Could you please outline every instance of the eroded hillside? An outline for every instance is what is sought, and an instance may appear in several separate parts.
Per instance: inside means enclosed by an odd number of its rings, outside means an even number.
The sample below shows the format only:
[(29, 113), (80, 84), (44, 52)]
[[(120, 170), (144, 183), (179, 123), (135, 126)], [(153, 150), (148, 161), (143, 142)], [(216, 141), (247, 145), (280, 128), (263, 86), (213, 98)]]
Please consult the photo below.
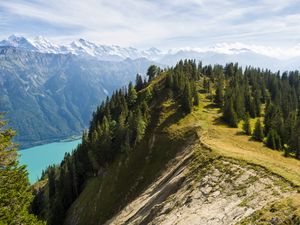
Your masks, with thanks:
[[(296, 159), (300, 150), (294, 135), (288, 137), (286, 132), (300, 132), (300, 123), (295, 122), (297, 109), (295, 90), (286, 96), (286, 101), (280, 97), (286, 94), (283, 90), (274, 91), (272, 81), (267, 88), (265, 83), (271, 80), (288, 85), (286, 80), (281, 81), (276, 74), (264, 73), (250, 68), (243, 76), (241, 68), (229, 63), (223, 71), (223, 66), (208, 67), (196, 66), (195, 61), (181, 61), (173, 68), (162, 71), (154, 66), (149, 68), (149, 81), (144, 82), (138, 74), (135, 87), (130, 83), (127, 89), (119, 90), (96, 110), (88, 132), (83, 134), (83, 142), (71, 155), (67, 155), (60, 166), (48, 168), (44, 177), (46, 184), (38, 191), (36, 214), (47, 219), (49, 224), (85, 225), (112, 224), (282, 224), (298, 224), (300, 216), (299, 207), (300, 161)], [(293, 110), (294, 114), (289, 114), (289, 119), (282, 119), (287, 107)], [(248, 118), (248, 130), (255, 130), (247, 133), (244, 128)], [(291, 91), (297, 87), (288, 86)], [(276, 94), (271, 98), (272, 93)]]
[[(210, 106), (211, 102), (204, 99), (202, 106), (193, 114), (184, 119), (172, 129), (180, 129), (188, 127), (198, 130), (198, 140), (192, 145), (188, 147), (172, 162), (168, 166), (166, 171), (146, 190), (137, 198), (129, 204), (110, 220), (105, 225), (112, 224), (265, 224), (299, 224), (299, 195), (295, 186), (296, 179), (287, 180), (283, 178), (284, 173), (270, 173), (271, 167), (267, 169), (250, 160), (241, 160), (238, 156), (225, 154), (229, 148), (233, 148), (241, 154), (245, 154), (253, 149), (253, 145), (257, 145), (259, 151), (266, 151), (270, 158), (284, 157), (269, 149), (264, 149), (260, 143), (238, 142), (233, 137), (239, 138), (238, 129), (228, 128), (224, 125), (219, 125), (216, 119), (219, 115), (216, 109)], [(228, 142), (218, 142), (219, 138), (231, 137)], [(265, 156), (257, 154), (257, 163)], [(216, 130), (223, 131), (218, 134)], [(271, 159), (269, 165), (273, 165)], [(290, 170), (291, 174), (296, 171)], [(224, 132), (222, 127), (228, 131)], [(210, 146), (214, 143), (213, 148)]]

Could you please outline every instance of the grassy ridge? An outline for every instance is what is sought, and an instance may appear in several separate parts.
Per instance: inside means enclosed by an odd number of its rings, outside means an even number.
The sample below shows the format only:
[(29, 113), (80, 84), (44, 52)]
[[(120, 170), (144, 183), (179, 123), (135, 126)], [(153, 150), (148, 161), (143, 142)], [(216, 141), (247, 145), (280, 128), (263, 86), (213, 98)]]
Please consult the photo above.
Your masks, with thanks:
[(136, 148), (129, 152), (119, 155), (118, 157), (100, 177), (91, 178), (87, 184), (84, 190), (68, 211), (66, 220), (66, 224), (74, 224), (74, 220), (78, 224), (90, 224), (90, 225), (103, 223), (131, 200), (144, 190), (166, 167), (167, 163), (172, 159), (185, 147), (189, 145), (188, 142), (196, 138), (196, 133), (186, 129), (183, 129), (177, 132), (171, 132), (170, 127), (178, 122), (183, 116), (181, 109), (177, 103), (166, 92), (159, 98), (153, 107), (151, 123), (142, 142)]
[[(293, 158), (284, 157), (283, 152), (270, 149), (264, 146), (264, 144), (260, 142), (252, 141), (250, 136), (243, 135), (241, 126), (238, 128), (231, 128), (222, 122), (220, 109), (215, 106), (205, 94), (200, 94), (201, 103), (199, 107), (195, 107), (193, 112), (182, 119), (179, 123), (172, 126), (173, 130), (181, 129), (181, 126), (188, 126), (192, 129), (196, 129), (202, 141), (217, 153), (221, 156), (234, 158), (235, 159), (242, 160), (246, 162), (264, 167), (270, 171), (284, 178), (296, 186), (300, 186), (300, 161)], [(255, 120), (251, 122), (253, 126)]]
[[(232, 158), (241, 162), (241, 164), (246, 163), (258, 165), (282, 177), (295, 186), (300, 186), (300, 162), (293, 158), (287, 158), (283, 156), (282, 152), (272, 150), (264, 146), (263, 143), (251, 141), (251, 138), (242, 134), (241, 125), (237, 128), (230, 128), (222, 122), (221, 117), (220, 109), (215, 106), (206, 94), (199, 94), (201, 104), (194, 108), (193, 112), (184, 117), (178, 104), (166, 92), (164, 96), (157, 100), (156, 105), (152, 110), (153, 123), (148, 131), (142, 143), (134, 150), (125, 154), (120, 155), (102, 176), (90, 179), (80, 197), (77, 199), (68, 212), (66, 224), (73, 224), (76, 220), (77, 224), (100, 224), (104, 222), (127, 203), (144, 190), (160, 173), (166, 166), (169, 161), (181, 150), (195, 141), (196, 137), (200, 138), (201, 142), (213, 152), (206, 157), (221, 157)], [(298, 200), (291, 197), (282, 201), (273, 204), (277, 207), (278, 213), (284, 210), (285, 206), (291, 211), (295, 209), (299, 210)], [(270, 209), (266, 208), (259, 215), (262, 220), (269, 215)], [(253, 127), (254, 120), (251, 123)], [(294, 195), (298, 198), (300, 195)], [(158, 84), (161, 80), (156, 81)]]

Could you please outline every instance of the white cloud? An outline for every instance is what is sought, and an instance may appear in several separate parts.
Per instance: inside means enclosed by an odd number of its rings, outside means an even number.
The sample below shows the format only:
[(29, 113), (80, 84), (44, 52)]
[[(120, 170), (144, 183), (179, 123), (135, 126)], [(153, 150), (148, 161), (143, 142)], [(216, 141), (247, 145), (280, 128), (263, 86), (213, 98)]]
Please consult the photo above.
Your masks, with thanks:
[[(105, 0), (62, 0), (50, 1), (34, 0), (28, 1), (22, 0), (0, 1), (0, 10), (6, 13), (5, 23), (8, 28), (4, 29), (3, 35), (13, 31), (17, 33), (25, 33), (32, 36), (39, 35), (39, 31), (47, 36), (57, 39), (72, 39), (81, 37), (105, 44), (131, 45), (139, 47), (146, 47), (155, 46), (163, 48), (189, 46), (195, 47), (213, 44), (219, 42), (242, 42), (251, 45), (290, 46), (295, 45), (300, 42), (300, 7), (296, 0), (279, 0), (275, 2), (270, 0), (253, 1), (239, 0), (159, 0), (117, 0), (113, 1)], [(29, 19), (22, 28), (16, 27), (14, 31), (14, 25), (18, 22), (22, 23), (24, 19)], [(60, 27), (59, 34), (52, 31)], [(36, 23), (35, 29), (30, 28)], [(50, 30), (49, 25), (54, 28)]]

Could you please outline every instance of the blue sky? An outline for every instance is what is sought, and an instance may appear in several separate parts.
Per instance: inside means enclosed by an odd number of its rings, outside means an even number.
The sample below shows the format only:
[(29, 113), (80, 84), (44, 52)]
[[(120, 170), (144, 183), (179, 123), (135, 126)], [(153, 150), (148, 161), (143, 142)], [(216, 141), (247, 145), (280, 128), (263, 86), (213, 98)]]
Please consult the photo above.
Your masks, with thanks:
[(78, 38), (84, 38), (101, 44), (116, 44), (124, 46), (131, 46), (145, 48), (154, 46), (159, 48), (200, 47), (224, 42), (228, 43), (237, 42), (275, 47), (293, 46), (300, 43), (300, 5), (299, 0), (225, 0), (221, 1), (213, 0), (93, 0), (12, 0), (0, 0), (0, 38), (5, 38), (11, 34), (18, 34), (30, 37), (41, 35), (53, 40), (64, 42)]

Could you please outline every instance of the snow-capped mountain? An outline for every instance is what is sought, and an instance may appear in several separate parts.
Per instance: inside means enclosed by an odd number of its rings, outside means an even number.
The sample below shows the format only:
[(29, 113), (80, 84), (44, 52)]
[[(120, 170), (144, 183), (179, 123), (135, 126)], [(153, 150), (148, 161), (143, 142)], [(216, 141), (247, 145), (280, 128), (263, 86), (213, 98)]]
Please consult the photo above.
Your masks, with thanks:
[[(23, 148), (37, 144), (63, 139), (74, 134), (78, 134), (87, 127), (90, 120), (90, 116), (96, 108), (107, 96), (112, 94), (115, 90), (124, 86), (130, 81), (134, 81), (136, 73), (145, 74), (149, 66), (154, 63), (144, 58), (136, 59), (129, 59), (116, 61), (100, 60), (96, 58), (96, 54), (100, 54), (98, 46), (93, 46), (92, 43), (85, 43), (83, 40), (77, 41), (68, 47), (54, 44), (44, 38), (40, 37), (30, 40), (23, 37), (11, 36), (0, 42), (0, 112), (9, 112), (6, 117), (9, 121), (9, 126), (19, 131), (14, 141), (19, 142)], [(102, 55), (107, 54), (108, 50), (104, 49)], [(123, 54), (128, 53), (118, 50)], [(89, 57), (83, 57), (85, 53)]]
[(32, 43), (32, 42), (21, 36), (12, 35), (7, 38), (7, 39), (0, 41), (0, 46), (9, 46), (18, 48), (22, 48), (24, 49), (36, 51), (38, 50)]
[(122, 47), (115, 45), (102, 45), (90, 42), (84, 39), (79, 39), (72, 42), (68, 44), (55, 44), (51, 42), (47, 39), (41, 36), (39, 36), (31, 40), (24, 37), (15, 35), (11, 35), (6, 39), (0, 42), (0, 46), (8, 46), (26, 49), (32, 51), (37, 51), (43, 53), (66, 54), (70, 53), (76, 55), (87, 57), (94, 57), (100, 60), (107, 61), (121, 61), (127, 58), (134, 59), (142, 58), (146, 58), (150, 60), (159, 59), (159, 56), (163, 54), (161, 51), (155, 48), (151, 48), (147, 50), (142, 50), (142, 51), (132, 47)]
[(243, 66), (250, 65), (258, 67), (267, 68), (274, 70), (290, 70), (300, 68), (298, 61), (300, 57), (300, 45), (286, 49), (274, 48), (263, 46), (239, 43), (220, 43), (210, 47), (192, 48), (185, 48), (171, 49), (167, 51), (162, 51), (156, 48), (152, 48), (145, 50), (141, 50), (131, 47), (122, 47), (115, 45), (103, 45), (94, 43), (84, 39), (79, 39), (67, 44), (56, 44), (43, 37), (39, 36), (33, 39), (27, 39), (21, 36), (13, 35), (0, 42), (0, 46), (11, 46), (44, 53), (65, 54), (71, 54), (86, 58), (95, 58), (102, 61), (122, 61), (128, 58), (133, 60), (143, 58), (163, 64), (168, 65), (174, 65), (178, 60), (186, 58), (200, 60), (205, 64), (224, 64), (228, 62), (238, 62)]

